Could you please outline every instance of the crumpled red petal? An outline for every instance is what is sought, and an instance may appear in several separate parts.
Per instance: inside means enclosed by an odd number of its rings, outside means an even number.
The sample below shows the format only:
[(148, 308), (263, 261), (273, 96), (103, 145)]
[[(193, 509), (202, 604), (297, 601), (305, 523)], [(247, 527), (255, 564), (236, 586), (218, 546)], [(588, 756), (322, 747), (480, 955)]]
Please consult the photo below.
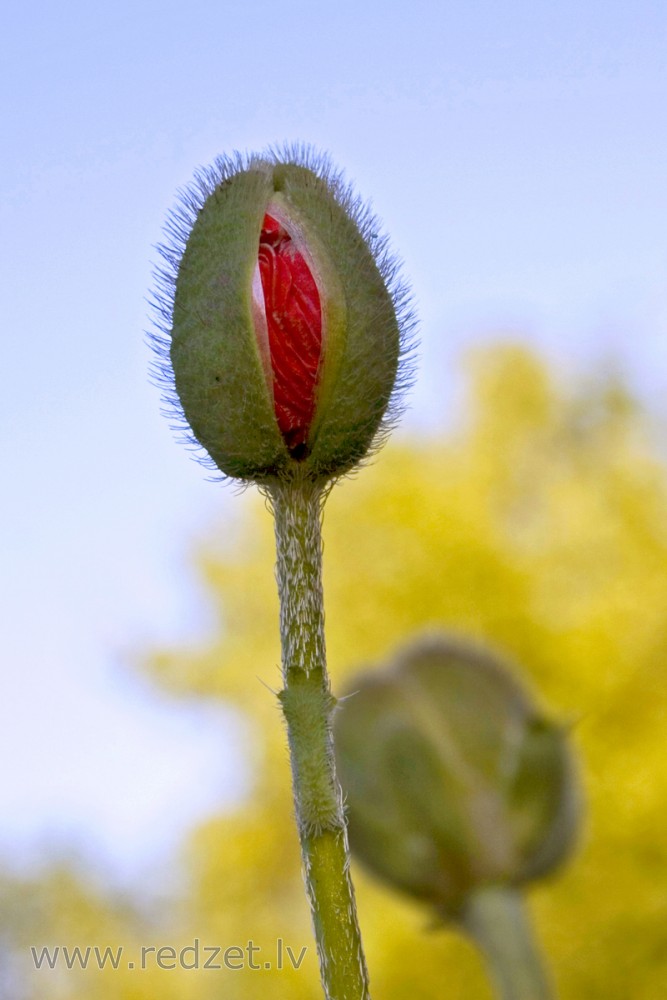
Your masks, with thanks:
[(304, 257), (299, 251), (286, 228), (267, 213), (264, 218), (259, 243), (258, 258), (265, 308), (273, 381), (274, 408), (278, 425), (289, 449), (295, 456), (304, 451), (315, 408), (315, 398), (322, 347), (322, 312), (319, 292), (313, 275)]

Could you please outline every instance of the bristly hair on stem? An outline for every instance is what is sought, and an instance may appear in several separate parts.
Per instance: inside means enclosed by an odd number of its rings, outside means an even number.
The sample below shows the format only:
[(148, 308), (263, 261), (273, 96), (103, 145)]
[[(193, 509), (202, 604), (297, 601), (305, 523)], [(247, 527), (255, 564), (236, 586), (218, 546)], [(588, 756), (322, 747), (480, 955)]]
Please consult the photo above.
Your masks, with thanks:
[[(262, 482), (285, 478), (281, 462), (257, 462), (258, 474), (245, 472), (252, 466), (233, 455), (229, 462), (220, 461), (184, 401), (175, 371), (173, 350), (175, 321), (180, 319), (184, 305), (177, 301), (177, 285), (184, 273), (184, 257), (194, 228), (206, 205), (242, 172), (278, 175), (277, 167), (298, 168), (312, 173), (312, 180), (305, 175), (304, 185), (325, 184), (330, 198), (355, 226), (390, 297), (398, 330), (398, 362), (390, 390), (377, 404), (369, 437), (347, 461), (321, 466), (330, 481), (361, 464), (380, 447), (404, 411), (406, 393), (413, 383), (416, 352), (416, 321), (410, 291), (402, 273), (402, 263), (390, 249), (388, 239), (370, 207), (354, 191), (341, 171), (336, 169), (328, 155), (317, 152), (309, 145), (298, 143), (270, 147), (259, 153), (236, 153), (216, 158), (210, 166), (197, 168), (192, 181), (177, 192), (177, 202), (166, 219), (162, 241), (156, 247), (160, 260), (154, 270), (154, 287), (150, 297), (152, 328), (147, 335), (154, 354), (150, 377), (162, 392), (162, 409), (176, 435), (217, 478)], [(352, 400), (364, 395), (360, 382), (368, 371), (370, 362), (353, 346), (340, 372), (340, 380), (329, 394), (350, 395)], [(227, 352), (218, 363), (245, 402), (246, 385), (232, 370), (236, 364), (233, 352)], [(357, 293), (344, 284), (342, 294), (349, 313), (354, 311)], [(339, 414), (331, 418), (332, 435), (344, 435)], [(198, 395), (203, 399), (212, 393), (207, 385)], [(378, 356), (377, 366), (393, 363)], [(226, 339), (226, 328), (221, 324), (222, 340)], [(362, 361), (355, 366), (355, 351)], [(200, 322), (211, 324), (208, 315)]]

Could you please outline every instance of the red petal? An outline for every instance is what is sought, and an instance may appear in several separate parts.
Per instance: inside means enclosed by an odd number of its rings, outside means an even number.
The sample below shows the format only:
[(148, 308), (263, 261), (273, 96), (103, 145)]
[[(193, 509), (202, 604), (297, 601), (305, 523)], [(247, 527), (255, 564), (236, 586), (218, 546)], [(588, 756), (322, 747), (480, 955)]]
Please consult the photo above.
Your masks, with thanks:
[(290, 451), (301, 451), (306, 442), (315, 407), (315, 397), (322, 344), (322, 318), (320, 297), (315, 280), (303, 255), (299, 252), (285, 227), (267, 213), (264, 218), (259, 244), (258, 257), (265, 307), (273, 380), (274, 403), (277, 422)]

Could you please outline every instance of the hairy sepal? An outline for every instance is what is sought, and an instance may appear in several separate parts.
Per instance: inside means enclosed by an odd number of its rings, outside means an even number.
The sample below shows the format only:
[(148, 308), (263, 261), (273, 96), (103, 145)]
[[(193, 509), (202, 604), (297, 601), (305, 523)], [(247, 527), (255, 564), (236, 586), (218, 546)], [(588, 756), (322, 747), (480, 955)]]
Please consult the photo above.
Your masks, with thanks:
[(176, 391), (193, 433), (222, 471), (233, 477), (252, 478), (278, 472), (290, 459), (276, 423), (252, 314), (251, 287), (264, 208), (271, 194), (271, 177), (265, 170), (247, 170), (220, 184), (202, 205), (187, 242), (178, 270), (174, 303), (171, 352)]

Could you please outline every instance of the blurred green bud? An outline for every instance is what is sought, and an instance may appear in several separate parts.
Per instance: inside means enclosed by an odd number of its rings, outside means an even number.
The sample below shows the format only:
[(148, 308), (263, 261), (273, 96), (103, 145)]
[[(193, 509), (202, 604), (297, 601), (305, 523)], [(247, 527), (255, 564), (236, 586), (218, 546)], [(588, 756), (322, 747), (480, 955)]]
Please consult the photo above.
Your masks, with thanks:
[(294, 478), (322, 482), (350, 470), (369, 450), (396, 411), (397, 392), (406, 382), (405, 361), (412, 324), (407, 294), (374, 219), (325, 160), (299, 148), (229, 159), (219, 157), (211, 168), (197, 172), (194, 185), (182, 192), (180, 206), (167, 222), (167, 244), (159, 248), (167, 267), (158, 274), (159, 333), (154, 338), (161, 360), (157, 368), (173, 411), (220, 471), (231, 477), (265, 483)]
[(433, 903), (441, 914), (459, 917), (471, 892), (488, 885), (516, 886), (553, 870), (572, 848), (579, 817), (578, 796), (572, 760), (563, 729), (542, 717), (507, 670), (491, 655), (449, 640), (434, 638), (411, 647), (387, 669), (363, 674), (355, 681), (352, 694), (341, 702), (335, 719), (335, 740), (339, 775), (347, 803), (352, 851), (375, 873), (414, 896)]

